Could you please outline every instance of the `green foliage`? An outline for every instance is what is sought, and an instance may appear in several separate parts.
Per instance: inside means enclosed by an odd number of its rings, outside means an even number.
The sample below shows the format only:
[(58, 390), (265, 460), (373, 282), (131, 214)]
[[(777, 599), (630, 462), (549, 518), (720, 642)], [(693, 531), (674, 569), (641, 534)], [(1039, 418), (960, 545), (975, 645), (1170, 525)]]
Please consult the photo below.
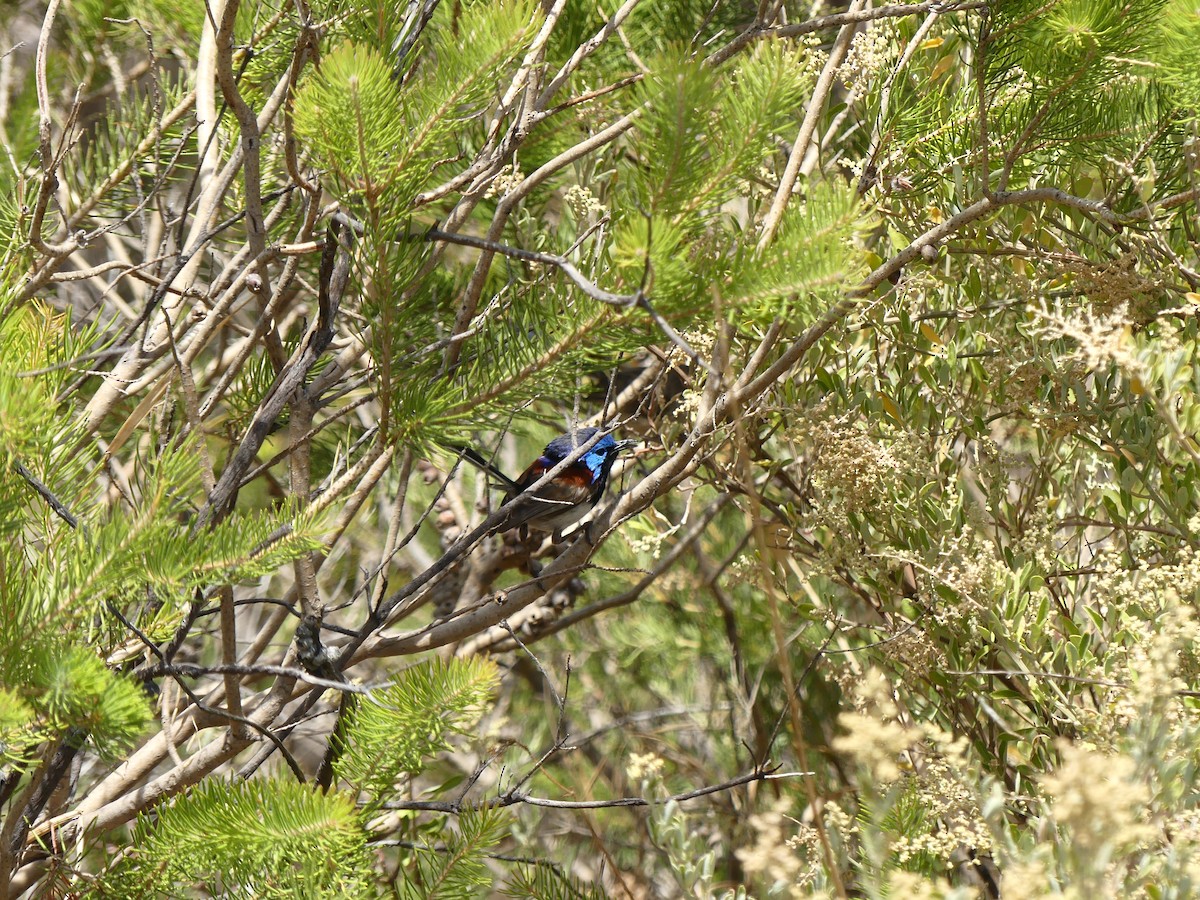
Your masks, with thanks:
[[(15, 468), (20, 464), (58, 490), (85, 475), (81, 464), (69, 460), (70, 431), (61, 421), (54, 392), (68, 374), (59, 370), (34, 380), (25, 373), (74, 354), (79, 344), (87, 342), (90, 331), (72, 332), (64, 317), (53, 316), (37, 305), (0, 309), (0, 420), (4, 425), (4, 445), (0, 452), (0, 521), (8, 537), (0, 565), (0, 680), (4, 694), (4, 757), (23, 761), (25, 754), (49, 735), (80, 728), (104, 754), (115, 754), (144, 732), (151, 715), (142, 686), (107, 669), (93, 651), (71, 643), (73, 624), (53, 605), (64, 601), (58, 566), (66, 560), (55, 552), (63, 546), (88, 543), (52, 515)], [(95, 616), (100, 597), (93, 597), (84, 616)], [(67, 487), (61, 495), (73, 501), (77, 491)]]
[(134, 832), (131, 852), (111, 873), (100, 890), (100, 896), (123, 897), (178, 896), (199, 886), (223, 896), (276, 898), (363, 897), (370, 892), (362, 877), (367, 864), (367, 842), (351, 798), (336, 792), (324, 794), (306, 785), (280, 780), (260, 779), (249, 782), (213, 781), (198, 787), (158, 810), (154, 817), (141, 817)]
[(31, 452), (41, 447), (47, 436), (56, 434), (61, 427), (54, 395), (65, 376), (61, 372), (46, 378), (33, 379), (24, 374), (44, 367), (63, 352), (70, 352), (70, 346), (64, 346), (56, 353), (50, 341), (67, 343), (71, 334), (64, 317), (58, 317), (40, 305), (22, 306), (3, 301), (0, 305), (0, 355), (4, 362), (0, 372), (0, 409), (4, 410), (5, 439), (0, 449), (7, 470), (14, 458), (21, 459), (36, 454)]
[(686, 39), (693, 50), (723, 36), (734, 32), (745, 24), (745, 15), (749, 11), (746, 4), (736, 2), (715, 6), (702, 0), (663, 0), (656, 3), (641, 6), (635, 12), (628, 30), (630, 42), (639, 54), (649, 55), (667, 49), (668, 42), (677, 45)]
[[(1000, 5), (991, 23), (992, 37), (998, 57), (1018, 66), (1032, 78), (1035, 84), (1049, 86), (1056, 83), (1066, 89), (1069, 96), (1078, 98), (1084, 87), (1094, 88), (1123, 71), (1119, 60), (1112, 58), (1114, 54), (1135, 55), (1154, 30), (1144, 27), (1158, 16), (1164, 5), (1163, 0), (1135, 0), (1119, 4), (1102, 4), (1076, 0), (1061, 0), (1048, 4), (1025, 0), (1016, 0)], [(1047, 47), (1055, 47), (1055, 53), (1045, 53)]]
[[(144, 22), (157, 23), (156, 33), (165, 33), (173, 37), (183, 46), (195, 46), (199, 40), (205, 17), (205, 9), (186, 4), (178, 4), (168, 0), (129, 0), (135, 14)], [(238, 22), (234, 32), (243, 41), (249, 37), (255, 10), (262, 7), (258, 4), (243, 4), (239, 11)]]
[[(191, 535), (183, 518), (200, 487), (194, 444), (168, 449), (138, 466), (133, 507), (114, 514), (92, 506), (91, 459), (72, 446), (77, 439), (55, 395), (73, 375), (66, 362), (92, 348), (96, 328), (73, 328), (66, 316), (54, 316), (37, 304), (6, 307), (0, 323), (0, 417), (6, 439), (0, 453), (0, 519), (9, 536), (0, 569), (0, 680), (6, 699), (4, 754), (19, 759), (46, 737), (75, 729), (106, 755), (114, 755), (143, 734), (150, 719), (149, 701), (141, 684), (107, 668), (102, 659), (129, 634), (111, 610), (133, 610), (141, 599), (154, 598), (140, 625), (162, 638), (200, 588), (221, 582), (257, 578), (317, 546), (325, 527), (322, 518), (288, 503), (267, 514), (237, 515), (198, 535)], [(48, 487), (78, 521), (74, 528), (62, 521), (16, 469), (18, 463)], [(28, 372), (49, 369), (34, 379)]]
[[(510, 412), (513, 407), (533, 401), (555, 390), (572, 391), (583, 374), (609, 366), (631, 343), (631, 336), (618, 326), (614, 315), (563, 290), (541, 291), (523, 286), (501, 296), (505, 301), (504, 316), (496, 316), (484, 326), (462, 379), (463, 383), (485, 385), (485, 390), (473, 397), (466, 397), (458, 410), (459, 415), (469, 411), (474, 416), (487, 409), (498, 418)], [(555, 310), (548, 318), (547, 309)]]
[[(430, 52), (437, 61), (428, 76), (403, 90), (394, 82), (391, 63), (380, 49), (347, 41), (323, 58), (319, 72), (305, 81), (295, 100), (296, 135), (313, 146), (322, 162), (337, 177), (347, 202), (359, 197), (369, 210), (384, 206), (395, 214), (404, 212), (415, 195), (457, 151), (464, 118), (479, 117), (501, 72), (511, 65), (536, 30), (533, 4), (527, 0), (465, 6), (453, 29), (435, 26)], [(380, 236), (392, 241), (395, 233)]]
[(180, 520), (179, 512), (200, 487), (193, 447), (186, 446), (163, 453), (144, 472), (144, 479), (138, 487), (139, 502), (132, 513), (89, 524), (65, 534), (45, 558), (52, 561), (27, 588), (27, 615), (66, 615), (85, 623), (105, 598), (117, 601), (148, 586), (159, 600), (176, 610), (192, 599), (193, 590), (215, 582), (246, 580), (274, 570), (283, 562), (319, 547), (318, 536), (324, 529), (320, 517), (298, 511), (291, 503), (269, 513), (228, 519), (194, 536)]
[[(17, 274), (27, 266), (29, 261), (28, 239), (23, 228), (23, 217), (27, 210), (20, 205), (17, 187), (18, 180), (12, 172), (0, 168), (0, 245), (3, 249), (0, 253), (0, 282), (3, 286), (3, 292), (0, 296), (0, 319), (6, 316), (5, 308), (9, 301), (8, 293), (12, 284), (18, 280)], [(32, 138), (31, 129), (26, 129), (25, 134), (18, 137)]]
[(1160, 43), (1149, 51), (1150, 59), (1159, 66), (1163, 81), (1178, 93), (1177, 101), (1179, 106), (1191, 111), (1193, 117), (1200, 106), (1200, 76), (1192, 62), (1191, 52), (1200, 38), (1200, 14), (1193, 5), (1183, 0), (1171, 0), (1162, 10), (1158, 25)]
[[(1196, 8), (1183, 0), (1006, 0), (957, 10), (867, 6), (830, 96), (813, 94), (837, 26), (743, 2), (564, 3), (553, 22), (536, 0), (441, 2), (402, 60), (396, 57), (422, 4), (375, 0), (239, 3), (232, 72), (199, 65), (204, 4), (83, 0), (60, 6), (46, 47), (53, 160), (42, 160), (28, 46), (11, 56), (0, 116), (0, 746), (6, 833), (26, 840), (19, 879), (49, 865), (35, 891), (69, 893), (87, 877), (109, 896), (606, 896), (627, 890), (727, 898), (793, 895), (966, 898), (965, 873), (998, 864), (1006, 893), (1187, 897), (1200, 881), (1197, 604), (1200, 600), (1200, 278), (1196, 273)], [(615, 470), (607, 498), (657, 496), (634, 520), (566, 535), (579, 569), (497, 628), (493, 605), (541, 589), (557, 549), (491, 534), (463, 557), (442, 558), (486, 513), (484, 478), (447, 475), (446, 443), (482, 443), (514, 475), (562, 425), (595, 415), (640, 444)], [(351, 273), (328, 350), (286, 399), (273, 395), (319, 316), (321, 237), (346, 218)], [(504, 247), (563, 254), (600, 289), (645, 296), (710, 366), (687, 359), (644, 310), (600, 304), (557, 270)], [(228, 729), (238, 708), (285, 744), (306, 776), (323, 750), (333, 767), (331, 793), (270, 777), (276, 745)], [(813, 146), (769, 241), (762, 236), (805, 111), (818, 115)], [(213, 484), (255, 446), (231, 508), (197, 530)], [(514, 782), (533, 796), (656, 802), (583, 811), (515, 803)], [(341, 677), (389, 686), (341, 708), (314, 681)], [(58, 179), (40, 227), (61, 255), (28, 240), (46, 163)], [(230, 76), (261, 125), (252, 143), (225, 100)], [(432, 225), (503, 244), (496, 254), (427, 237)], [(437, 575), (399, 607), (379, 602), (434, 567)], [(188, 667), (163, 677), (157, 704), (140, 681), (161, 662)], [(483, 720), (488, 746), (448, 759)], [(251, 429), (271, 397), (287, 403), (266, 430)], [(263, 228), (245, 181), (257, 161)], [(210, 147), (195, 144), (197, 117), (216, 127)], [(83, 763), (53, 783), (64, 750)], [(159, 134), (164, 110), (197, 104)]]
[(705, 163), (709, 156), (706, 138), (712, 130), (712, 124), (703, 115), (713, 105), (720, 78), (717, 72), (694, 61), (667, 56), (657, 61), (651, 78), (641, 84), (642, 98), (647, 107), (638, 124), (639, 131), (644, 135), (647, 169), (646, 182), (650, 192), (646, 199), (653, 208), (663, 205), (670, 211), (675, 211), (681, 202), (691, 197), (705, 182)]
[(140, 683), (107, 670), (102, 661), (86, 648), (66, 646), (43, 638), (29, 637), (28, 632), (18, 648), (11, 643), (4, 646), (0, 674), (3, 710), (0, 719), (4, 758), (11, 763), (28, 764), (28, 753), (49, 736), (70, 734), (75, 729), (73, 741), (88, 737), (96, 750), (111, 759), (145, 733), (151, 717), (148, 699)]
[(1030, 154), (1029, 164), (1066, 163), (1066, 158), (1100, 160), (1104, 152), (1131, 152), (1136, 145), (1136, 122), (1154, 115), (1154, 99), (1143, 58), (1155, 34), (1154, 22), (1164, 6), (1163, 0), (1133, 0), (1119, 4), (1094, 3), (1089, 0), (1063, 0), (1049, 4), (1020, 0), (999, 5), (991, 23), (992, 31), (984, 45), (984, 76), (994, 87), (991, 102), (994, 125), (1000, 133), (1018, 135), (1007, 152), (1016, 159)]
[(420, 379), (404, 379), (393, 391), (391, 408), (394, 433), (397, 439), (407, 446), (418, 448), (423, 452), (431, 452), (437, 447), (461, 439), (465, 425), (463, 418), (464, 409), (472, 404), (468, 399), (455, 392), (435, 392)]
[(392, 186), (395, 178), (415, 177), (399, 164), (397, 156), (407, 142), (406, 122), (399, 114), (400, 98), (387, 61), (374, 49), (345, 42), (324, 57), (318, 74), (308, 80), (297, 98), (295, 113), (296, 130), (299, 137), (312, 143), (323, 164), (331, 169), (355, 192), (372, 200)]
[(542, 14), (538, 5), (530, 0), (505, 0), (501, 2), (480, 2), (465, 4), (452, 26), (443, 19), (435, 19), (430, 34), (430, 54), (424, 64), (430, 68), (411, 88), (411, 96), (405, 98), (405, 113), (415, 130), (415, 144), (432, 148), (440, 141), (448, 141), (447, 146), (453, 146), (452, 136), (462, 129), (464, 115), (471, 118), (479, 116), (483, 108), (495, 100), (495, 84), (529, 46), (541, 23)]
[[(169, 0), (84, 0), (69, 7), (75, 28), (72, 34), (79, 52), (92, 55), (102, 40), (113, 40), (125, 49), (145, 53), (146, 39), (143, 27), (152, 34), (158, 53), (175, 45), (186, 47), (198, 44), (205, 19), (205, 7), (174, 3)], [(242, 3), (240, 7), (235, 31), (239, 39), (246, 40), (253, 31), (256, 12), (260, 18), (269, 5), (265, 3)]]
[(718, 215), (722, 204), (744, 190), (744, 180), (754, 173), (773, 149), (771, 141), (795, 119), (795, 110), (809, 84), (796, 53), (783, 44), (766, 44), (746, 58), (732, 72), (723, 72), (678, 52), (662, 55), (651, 63), (651, 75), (639, 85), (639, 98), (645, 106), (637, 123), (640, 139), (636, 148), (645, 161), (640, 200), (649, 210), (693, 227), (696, 218)]
[(105, 20), (110, 17), (116, 19), (125, 18), (131, 15), (130, 0), (117, 0), (117, 2), (104, 2), (104, 0), (81, 0), (81, 2), (72, 5), (72, 12), (79, 26), (80, 32), (95, 35), (102, 35), (113, 29)]
[[(572, 80), (578, 92), (591, 85), (615, 82), (635, 71), (630, 53), (645, 61), (665, 53), (675, 54), (681, 52), (695, 56), (701, 48), (741, 29), (753, 11), (740, 2), (714, 4), (699, 0), (662, 0), (652, 3), (638, 5), (626, 20), (622, 30), (625, 39), (618, 42), (608, 41), (601, 44), (584, 63)], [(559, 22), (550, 37), (548, 56), (554, 69), (562, 64), (586, 41), (602, 30), (608, 16), (616, 7), (604, 8), (586, 0), (568, 0)]]
[[(678, 52), (655, 58), (650, 76), (638, 87), (642, 106), (635, 149), (644, 163), (635, 182), (641, 217), (627, 212), (616, 232), (613, 251), (615, 267), (627, 285), (639, 284), (649, 255), (652, 295), (661, 309), (678, 313), (708, 313), (715, 291), (722, 302), (745, 303), (768, 318), (777, 314), (781, 304), (810, 293), (824, 279), (830, 288), (846, 277), (843, 245), (854, 227), (853, 199), (846, 193), (820, 187), (808, 206), (791, 212), (771, 251), (760, 256), (738, 230), (726, 204), (742, 193), (775, 148), (774, 142), (795, 123), (795, 111), (812, 82), (801, 53), (782, 43), (762, 45), (730, 70), (719, 70)], [(726, 258), (730, 246), (735, 247), (733, 260)]]
[(148, 699), (140, 684), (109, 671), (95, 655), (82, 647), (67, 647), (56, 653), (53, 647), (40, 647), (30, 641), (25, 648), (28, 658), (20, 668), (25, 670), (14, 678), (9, 665), (5, 666), (5, 684), (23, 683), (32, 707), (39, 712), (50, 727), (60, 731), (69, 725), (85, 730), (102, 752), (112, 753), (130, 743), (144, 731), (150, 718)]
[(630, 286), (639, 285), (648, 262), (652, 276), (650, 287), (657, 302), (668, 306), (685, 302), (703, 302), (708, 299), (703, 292), (704, 280), (688, 258), (689, 242), (686, 227), (681, 223), (670, 218), (655, 216), (648, 219), (631, 215), (615, 237), (613, 251), (615, 268)]
[(602, 900), (606, 896), (599, 887), (593, 884), (586, 884), (562, 873), (548, 865), (530, 865), (519, 867), (514, 873), (505, 892), (506, 896), (531, 900)]
[(848, 259), (847, 246), (864, 224), (856, 196), (849, 188), (823, 184), (816, 187), (804, 203), (792, 205), (785, 214), (774, 242), (759, 255), (752, 246), (744, 245), (730, 267), (728, 279), (721, 298), (761, 321), (806, 312), (811, 316), (824, 310), (814, 308), (810, 298), (818, 298), (825, 306), (837, 299), (846, 283), (853, 283), (866, 274), (865, 260)]
[(345, 748), (336, 768), (337, 776), (371, 797), (371, 803), (381, 802), (389, 796), (400, 778), (420, 771), (426, 758), (449, 747), (448, 736), (454, 733), (463, 734), (475, 724), (496, 689), (498, 674), (495, 664), (487, 659), (473, 657), (465, 660), (431, 661), (404, 670), (391, 686), (374, 692), (357, 705), (347, 724)]
[(417, 848), (402, 863), (406, 871), (398, 895), (406, 900), (429, 900), (468, 897), (480, 893), (480, 889), (490, 886), (494, 880), (482, 861), (483, 854), (504, 836), (508, 827), (508, 814), (500, 810), (466, 810), (456, 818), (456, 827), (442, 832), (444, 845), (436, 849)]

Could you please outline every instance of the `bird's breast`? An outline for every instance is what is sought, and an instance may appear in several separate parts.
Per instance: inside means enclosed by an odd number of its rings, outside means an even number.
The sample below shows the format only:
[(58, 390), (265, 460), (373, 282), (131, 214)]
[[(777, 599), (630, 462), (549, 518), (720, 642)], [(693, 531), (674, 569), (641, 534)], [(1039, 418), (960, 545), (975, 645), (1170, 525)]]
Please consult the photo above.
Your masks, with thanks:
[[(537, 530), (550, 531), (566, 527), (578, 521), (590, 511), (598, 498), (592, 473), (585, 464), (572, 465), (556, 475), (553, 482), (531, 490), (533, 485), (557, 463), (539, 458), (518, 480), (523, 488), (522, 495), (528, 497), (528, 508), (521, 517), (524, 523)], [(513, 499), (511, 494), (506, 501)]]

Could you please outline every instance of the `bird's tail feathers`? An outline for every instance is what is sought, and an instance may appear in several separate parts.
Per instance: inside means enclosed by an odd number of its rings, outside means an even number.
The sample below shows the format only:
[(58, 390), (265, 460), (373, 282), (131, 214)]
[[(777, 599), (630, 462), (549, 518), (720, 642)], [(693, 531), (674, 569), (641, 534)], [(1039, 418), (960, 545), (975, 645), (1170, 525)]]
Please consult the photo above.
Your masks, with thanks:
[(522, 489), (520, 485), (500, 470), (475, 450), (465, 445), (449, 444), (448, 447), (458, 453), (461, 457), (500, 482), (503, 488), (511, 493), (520, 493)]

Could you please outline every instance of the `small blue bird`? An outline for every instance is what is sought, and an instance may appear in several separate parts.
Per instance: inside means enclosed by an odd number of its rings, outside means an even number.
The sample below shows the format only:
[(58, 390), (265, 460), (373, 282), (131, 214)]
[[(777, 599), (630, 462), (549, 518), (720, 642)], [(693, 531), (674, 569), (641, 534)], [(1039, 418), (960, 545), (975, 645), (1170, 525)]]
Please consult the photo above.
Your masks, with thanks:
[[(515, 508), (512, 518), (504, 526), (504, 531), (519, 527), (557, 535), (565, 528), (578, 522), (594, 508), (603, 495), (611, 469), (620, 452), (635, 445), (636, 441), (614, 439), (606, 433), (581, 457), (558, 473), (553, 480), (529, 494), (527, 500)], [(598, 428), (582, 428), (552, 440), (540, 456), (514, 481), (470, 448), (455, 446), (464, 458), (496, 478), (505, 489), (505, 504), (524, 494), (545, 474), (601, 433)]]

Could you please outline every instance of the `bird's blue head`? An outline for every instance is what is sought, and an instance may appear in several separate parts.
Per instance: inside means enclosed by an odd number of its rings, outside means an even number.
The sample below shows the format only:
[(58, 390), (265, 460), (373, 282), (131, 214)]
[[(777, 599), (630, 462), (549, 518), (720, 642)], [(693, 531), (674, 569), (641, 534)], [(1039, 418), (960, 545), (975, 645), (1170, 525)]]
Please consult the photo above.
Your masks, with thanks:
[[(610, 435), (604, 434), (581, 459), (595, 478), (605, 478), (620, 451), (634, 445), (634, 441), (617, 441)], [(543, 454), (546, 461), (553, 465), (567, 458), (573, 451), (591, 441), (600, 430), (596, 428), (583, 428), (556, 438), (547, 445)]]

